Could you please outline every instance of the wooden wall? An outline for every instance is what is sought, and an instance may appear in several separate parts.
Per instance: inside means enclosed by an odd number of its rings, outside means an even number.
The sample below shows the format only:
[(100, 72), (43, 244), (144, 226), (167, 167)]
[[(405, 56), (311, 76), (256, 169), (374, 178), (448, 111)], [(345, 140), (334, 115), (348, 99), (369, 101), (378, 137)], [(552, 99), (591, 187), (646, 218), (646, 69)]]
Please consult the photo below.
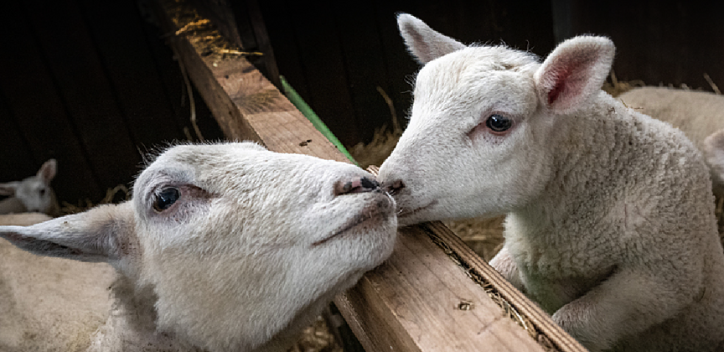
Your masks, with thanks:
[(505, 1), (500, 0), (478, 1), (467, 0), (435, 1), (376, 0), (360, 2), (266, 0), (260, 2), (280, 71), (346, 145), (371, 140), (374, 127), (390, 122), (390, 112), (375, 87), (381, 86), (394, 101), (398, 117), (403, 117), (411, 103), (409, 83), (419, 67), (408, 55), (396, 28), (395, 13), (408, 12), (424, 20), (435, 29), (468, 43), (476, 41), (497, 44), (502, 41), (513, 47), (530, 50), (544, 58), (557, 43), (578, 34), (597, 34), (610, 36), (618, 48), (614, 68), (619, 80), (642, 80), (648, 85), (671, 84), (713, 90), (702, 75), (707, 74), (724, 90), (724, 2), (720, 1), (648, 0), (585, 1), (576, 0), (528, 1), (523, 0)]
[(671, 84), (678, 86), (685, 84), (690, 87), (713, 91), (703, 75), (707, 73), (720, 89), (724, 87), (724, 1), (648, 0), (585, 1), (581, 0), (552, 0), (556, 37), (559, 41), (577, 34), (593, 33), (610, 36), (618, 48), (614, 68), (619, 80), (643, 80), (647, 85)]
[[(377, 86), (392, 98), (397, 116), (403, 125), (411, 102), (411, 81), (419, 67), (406, 51), (397, 30), (395, 16), (399, 12), (413, 13), (439, 31), (465, 42), (502, 43), (544, 56), (562, 39), (581, 33), (608, 34), (617, 44), (616, 72), (621, 80), (643, 79), (647, 84), (670, 83), (710, 89), (702, 74), (707, 72), (720, 87), (724, 85), (724, 21), (720, 21), (724, 2), (640, 1), (585, 2), (578, 0), (533, 1), (529, 0), (462, 0), (440, 1), (376, 0), (353, 2), (331, 1), (258, 0), (280, 71), (346, 146), (371, 141), (375, 128), (391, 123), (391, 114)], [(30, 0), (5, 3), (0, 39), (3, 51), (0, 67), (0, 183), (33, 175), (45, 159), (58, 158), (59, 172), (54, 184), (60, 199), (74, 203), (85, 197), (97, 202), (109, 187), (130, 183), (139, 169), (144, 151), (172, 140), (186, 140), (183, 127), (190, 127), (188, 102), (181, 104), (185, 89), (178, 65), (160, 36), (160, 30), (143, 18), (142, 1), (92, 0)], [(221, 134), (206, 107), (196, 95), (200, 126), (206, 138), (221, 138)]]
[(397, 116), (403, 120), (411, 103), (410, 82), (419, 67), (407, 53), (397, 29), (396, 13), (406, 12), (421, 18), (434, 28), (466, 43), (485, 42), (500, 44), (501, 40), (511, 46), (544, 55), (554, 47), (551, 7), (548, 1), (502, 0), (487, 0), (413, 1), (405, 0), (330, 1), (259, 0), (260, 5), (280, 72), (310, 105), (344, 144), (349, 146), (361, 141), (371, 141), (375, 127), (391, 123), (391, 113), (376, 87), (380, 87), (394, 100)]
[[(160, 38), (160, 30), (143, 19), (136, 1), (82, 0), (29, 0), (9, 2), (3, 5), (3, 19), (0, 23), (0, 45), (3, 51), (0, 72), (0, 139), (4, 145), (0, 149), (0, 182), (18, 180), (34, 174), (45, 160), (55, 157), (58, 161), (58, 174), (53, 184), (59, 199), (74, 203), (86, 197), (97, 203), (105, 194), (106, 190), (120, 184), (129, 184), (141, 166), (142, 156), (147, 150), (174, 140), (186, 140), (182, 127), (190, 127), (188, 101), (182, 106), (182, 99), (185, 89), (177, 62), (173, 60), (171, 51)], [(197, 96), (197, 107), (201, 127), (208, 138), (220, 138), (221, 134), (209, 112)]]

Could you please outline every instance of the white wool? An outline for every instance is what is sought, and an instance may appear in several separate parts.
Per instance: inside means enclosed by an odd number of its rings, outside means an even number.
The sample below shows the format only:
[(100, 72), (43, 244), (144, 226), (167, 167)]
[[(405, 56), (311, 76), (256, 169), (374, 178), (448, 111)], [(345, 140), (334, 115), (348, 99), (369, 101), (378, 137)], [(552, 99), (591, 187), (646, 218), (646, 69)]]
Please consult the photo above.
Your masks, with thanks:
[[(400, 209), (398, 220), (402, 226), (432, 220), (507, 214), (504, 248), (490, 263), (545, 310), (558, 324), (592, 351), (714, 351), (724, 339), (724, 253), (717, 234), (713, 200), (707, 167), (698, 149), (680, 131), (629, 108), (599, 89), (610, 69), (615, 51), (612, 41), (602, 37), (580, 36), (561, 43), (541, 64), (530, 54), (500, 46), (474, 46), (462, 48), (449, 44), (450, 39), (406, 15), (399, 16), (401, 32), (412, 53), (422, 52), (424, 66), (417, 75), (410, 123), (390, 157), (381, 166), (379, 178), (394, 194)], [(512, 121), (511, 128), (494, 130), (501, 121)], [(430, 47), (450, 49), (445, 52), (426, 50)], [(430, 42), (449, 42), (431, 46)]]
[[(706, 159), (711, 168), (715, 194), (720, 198), (724, 198), (724, 169), (717, 165), (724, 165), (724, 142), (714, 143), (717, 130), (720, 136), (724, 136), (724, 96), (706, 92), (675, 89), (660, 87), (640, 87), (627, 92), (618, 97), (627, 106), (639, 112), (666, 122), (679, 129), (703, 151)], [(711, 136), (709, 143), (705, 144), (705, 139)]]
[[(6, 320), (0, 315), (0, 351), (42, 351), (284, 351), (336, 294), (352, 286), (365, 272), (380, 264), (391, 254), (396, 234), (395, 202), (377, 186), (372, 175), (354, 166), (302, 155), (273, 153), (254, 143), (228, 143), (211, 145), (187, 145), (170, 148), (145, 169), (135, 182), (133, 200), (119, 205), (103, 205), (83, 213), (58, 218), (28, 227), (0, 225), (0, 237), (28, 252), (67, 259), (37, 257), (0, 241), (0, 280), (0, 311), (9, 313)], [(174, 194), (171, 189), (179, 191), (176, 202), (161, 202)], [(46, 269), (52, 276), (39, 274)], [(107, 262), (118, 272), (116, 277)]]
[(50, 185), (51, 181), (56, 176), (57, 164), (55, 159), (50, 159), (43, 164), (36, 175), (26, 178), (21, 181), (17, 181), (4, 183), (0, 183), (0, 196), (9, 196), (0, 201), (0, 214), (31, 212), (39, 212), (54, 216), (59, 215), (59, 207), (53, 190)]

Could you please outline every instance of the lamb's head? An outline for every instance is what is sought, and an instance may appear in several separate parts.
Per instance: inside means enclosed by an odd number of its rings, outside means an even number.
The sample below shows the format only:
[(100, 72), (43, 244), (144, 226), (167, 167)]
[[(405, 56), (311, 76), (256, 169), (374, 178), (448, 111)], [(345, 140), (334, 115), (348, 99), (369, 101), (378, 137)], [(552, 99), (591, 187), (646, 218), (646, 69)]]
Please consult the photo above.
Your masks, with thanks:
[(57, 205), (53, 191), (50, 184), (56, 174), (57, 164), (55, 159), (50, 159), (43, 164), (36, 175), (26, 178), (21, 181), (17, 181), (0, 184), (0, 195), (13, 196), (19, 199), (25, 207), (27, 212), (40, 212), (53, 215), (57, 210)]
[(551, 152), (545, 144), (565, 123), (558, 117), (573, 114), (598, 92), (610, 69), (615, 48), (609, 39), (598, 37), (577, 37), (560, 44), (541, 65), (533, 54), (499, 46), (466, 46), (433, 30), (417, 18), (404, 14), (397, 17), (400, 31), (411, 53), (424, 65), (417, 75), (414, 91), (414, 101), (409, 124), (391, 155), (381, 167), (379, 179), (394, 195), (401, 209), (398, 220), (403, 225), (438, 219), (470, 217), (485, 214), (493, 215), (510, 211), (534, 199), (544, 187), (551, 174)]
[(719, 130), (706, 138), (702, 143), (704, 156), (711, 169), (712, 179), (714, 187), (724, 192), (724, 130)]
[(30, 227), (0, 227), (0, 235), (22, 248), (33, 252), (88, 261), (108, 261), (140, 287), (152, 288), (157, 297), (157, 328), (210, 351), (253, 350), (268, 343), (283, 343), (313, 318), (335, 294), (352, 286), (364, 272), (378, 265), (392, 253), (396, 231), (395, 202), (379, 188), (372, 175), (352, 165), (302, 155), (273, 153), (254, 143), (230, 143), (214, 145), (189, 145), (173, 147), (162, 154), (140, 174), (134, 185), (133, 200), (120, 205), (102, 206), (81, 214), (68, 216)]

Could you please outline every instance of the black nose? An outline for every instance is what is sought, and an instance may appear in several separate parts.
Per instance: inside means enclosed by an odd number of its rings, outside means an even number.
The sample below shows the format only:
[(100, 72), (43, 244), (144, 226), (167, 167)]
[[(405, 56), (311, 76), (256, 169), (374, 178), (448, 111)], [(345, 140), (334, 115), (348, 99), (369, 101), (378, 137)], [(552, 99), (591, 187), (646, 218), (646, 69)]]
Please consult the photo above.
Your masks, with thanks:
[(378, 182), (372, 179), (365, 177), (354, 177), (347, 180), (339, 181), (335, 184), (335, 188), (334, 192), (335, 196), (347, 194), (369, 192), (377, 190), (381, 187)]
[(384, 190), (391, 194), (392, 195), (394, 195), (406, 187), (403, 181), (398, 179), (385, 185)]

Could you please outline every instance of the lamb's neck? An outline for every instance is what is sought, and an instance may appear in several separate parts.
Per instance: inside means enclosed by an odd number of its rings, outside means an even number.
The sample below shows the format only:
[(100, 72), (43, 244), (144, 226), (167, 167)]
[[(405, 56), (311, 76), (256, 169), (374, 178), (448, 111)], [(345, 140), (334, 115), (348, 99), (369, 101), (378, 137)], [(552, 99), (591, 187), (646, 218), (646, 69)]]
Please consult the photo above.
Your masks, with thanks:
[(566, 127), (552, 141), (553, 173), (542, 194), (532, 202), (510, 214), (508, 222), (516, 231), (507, 231), (506, 235), (524, 236), (530, 239), (534, 238), (545, 243), (565, 243), (571, 240), (570, 235), (585, 232), (596, 231), (596, 225), (605, 215), (602, 211), (609, 204), (618, 197), (624, 183), (629, 175), (628, 166), (638, 153), (633, 152), (638, 146), (630, 132), (636, 123), (628, 114), (629, 110), (606, 94), (593, 102), (589, 108), (572, 115), (560, 117), (559, 124)]
[(118, 280), (112, 285), (112, 295), (115, 299), (113, 308), (106, 323), (93, 336), (88, 352), (145, 351), (201, 352), (204, 350), (192, 346), (175, 338), (169, 334), (157, 331), (155, 306), (156, 297), (151, 288), (136, 288), (132, 282), (120, 274)]

